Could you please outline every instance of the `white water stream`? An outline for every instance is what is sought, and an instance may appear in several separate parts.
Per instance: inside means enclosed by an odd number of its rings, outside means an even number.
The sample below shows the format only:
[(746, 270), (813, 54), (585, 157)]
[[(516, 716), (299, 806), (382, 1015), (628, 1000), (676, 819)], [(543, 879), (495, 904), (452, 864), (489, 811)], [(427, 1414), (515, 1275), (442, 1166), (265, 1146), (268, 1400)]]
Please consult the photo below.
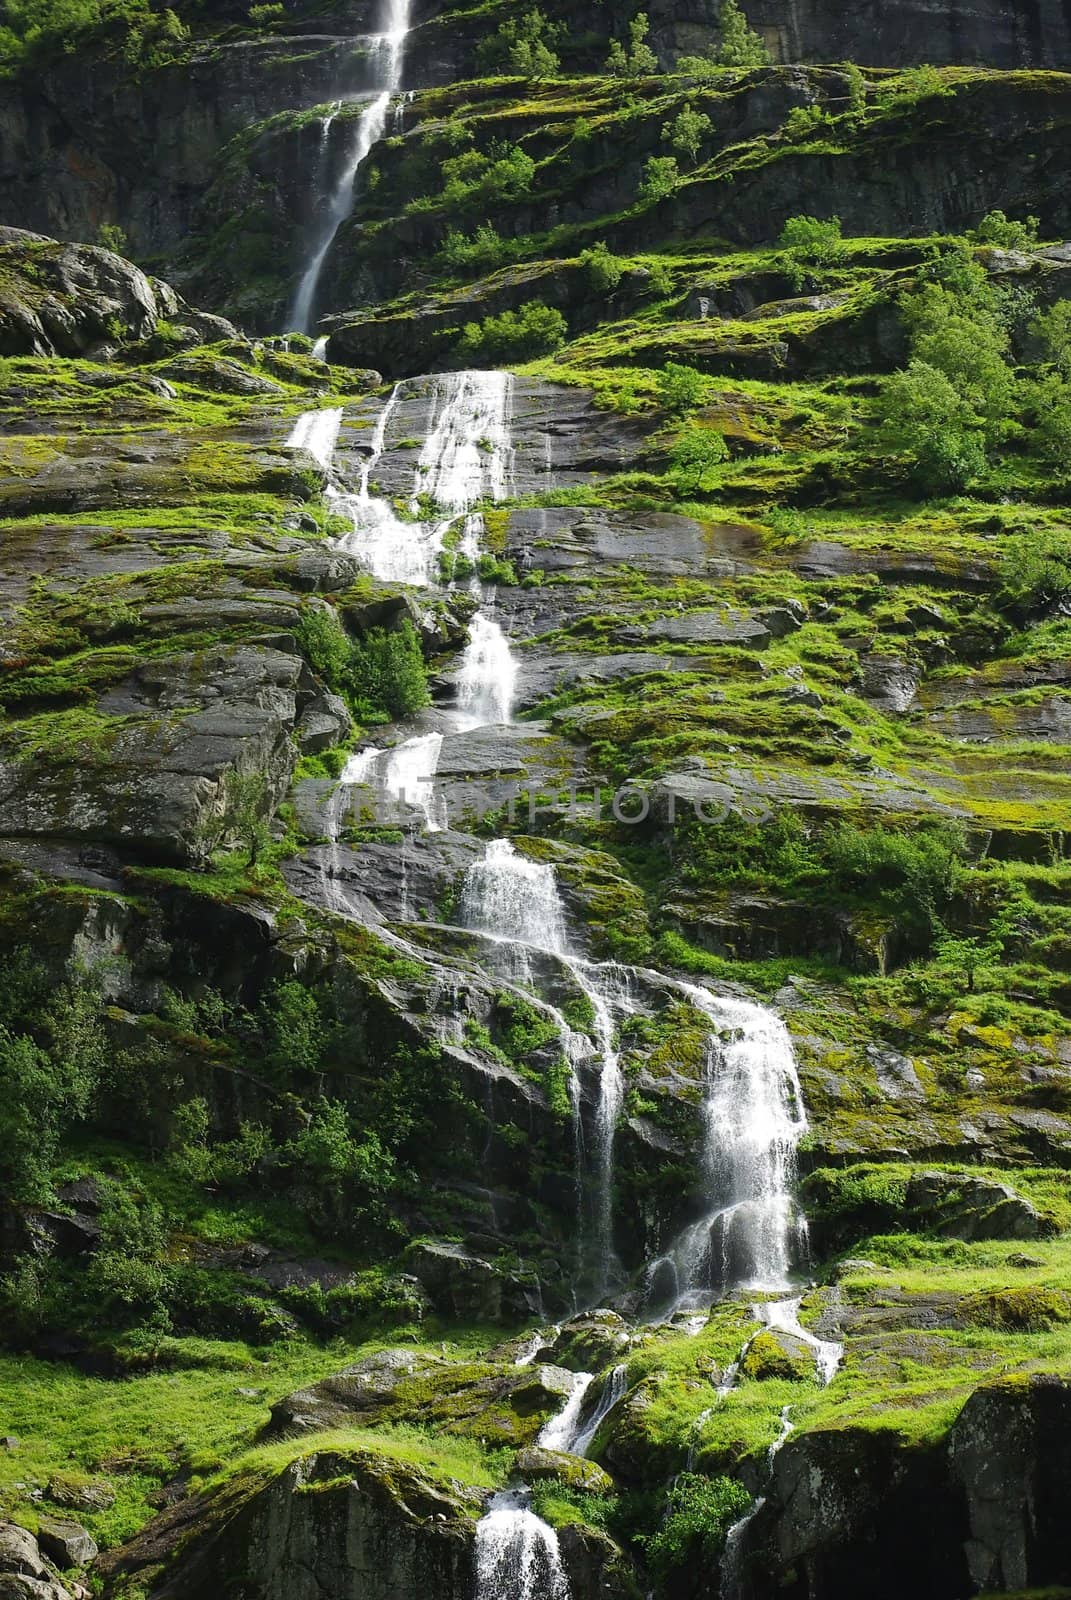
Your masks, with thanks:
[[(355, 182), (361, 167), (374, 146), (386, 133), (391, 101), (401, 86), (405, 44), (410, 24), (411, 0), (383, 0), (382, 29), (370, 42), (376, 89), (357, 117), (352, 147), (328, 197), (324, 214), (310, 244), (307, 261), (296, 290), (289, 321), (294, 331), (307, 333), (312, 323), (317, 293), (324, 264), (337, 234), (353, 209)], [(324, 120), (322, 142), (326, 144), (336, 112)]]
[[(595, 1125), (593, 1220), (588, 1254), (597, 1298), (621, 1280), (621, 1273), (613, 1243), (613, 1156), (617, 1123), (624, 1096), (624, 1081), (614, 1040), (618, 1018), (632, 1009), (625, 969), (614, 964), (585, 961), (572, 950), (567, 934), (565, 911), (553, 866), (520, 856), (508, 839), (492, 840), (482, 857), (466, 871), (460, 906), (461, 923), (485, 934), (500, 946), (512, 975), (520, 982), (533, 982), (533, 956), (551, 955), (565, 967), (590, 1005), (593, 1019), (591, 1033), (600, 1066)], [(591, 1040), (570, 1027), (563, 1036), (563, 1049), (572, 1073), (571, 1097), (575, 1108), (580, 1101), (576, 1065), (591, 1053)]]
[[(705, 1309), (713, 1295), (734, 1287), (773, 1289), (788, 1287), (793, 1264), (806, 1239), (795, 1216), (792, 1197), (796, 1149), (807, 1125), (794, 1053), (787, 1028), (774, 1013), (752, 1002), (716, 995), (689, 984), (685, 992), (712, 1023), (707, 1048), (702, 1167), (710, 1209), (679, 1236), (671, 1251), (648, 1267), (648, 1282), (672, 1302), (673, 1311)], [(664, 1294), (668, 1277), (672, 1293)]]
[(557, 1534), (529, 1509), (529, 1491), (513, 1488), (492, 1496), (487, 1512), (477, 1525), (475, 1540), (476, 1600), (570, 1600), (570, 1587), (562, 1564)]

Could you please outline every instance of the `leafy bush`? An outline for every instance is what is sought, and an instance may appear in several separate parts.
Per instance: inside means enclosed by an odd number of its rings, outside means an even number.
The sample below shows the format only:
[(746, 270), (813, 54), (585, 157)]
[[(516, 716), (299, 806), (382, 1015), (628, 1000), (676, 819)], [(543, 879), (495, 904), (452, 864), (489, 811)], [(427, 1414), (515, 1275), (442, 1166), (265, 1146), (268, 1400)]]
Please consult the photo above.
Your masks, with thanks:
[(644, 203), (653, 203), (672, 194), (680, 183), (680, 173), (678, 163), (674, 157), (652, 157), (647, 161), (638, 191), (638, 198)]
[(786, 220), (780, 236), (779, 246), (786, 256), (785, 270), (799, 290), (812, 269), (829, 269), (845, 254), (840, 217), (821, 219), (808, 215), (799, 215)]
[(629, 41), (627, 46), (618, 40), (612, 41), (606, 65), (606, 71), (613, 76), (630, 78), (653, 75), (659, 70), (657, 57), (646, 41), (649, 33), (649, 20), (646, 14), (641, 12), (631, 19), (629, 26)]
[(752, 1497), (739, 1481), (725, 1477), (712, 1478), (685, 1471), (676, 1477), (667, 1497), (667, 1510), (662, 1526), (645, 1540), (646, 1555), (656, 1575), (664, 1579), (689, 1563), (715, 1564), (722, 1552), (729, 1529), (748, 1509)]
[(430, 703), (426, 670), (419, 638), (411, 621), (406, 616), (398, 628), (390, 631), (375, 629), (353, 645), (345, 682), (357, 716), (368, 721), (386, 715), (395, 720), (411, 715)]
[(509, 310), (488, 317), (481, 323), (467, 323), (456, 350), (462, 358), (483, 360), (489, 363), (529, 359), (552, 352), (565, 343), (568, 333), (567, 323), (561, 312), (538, 301), (531, 301), (516, 311)]
[(345, 695), (359, 721), (379, 721), (404, 717), (428, 704), (427, 677), (419, 639), (408, 616), (396, 630), (373, 629), (362, 641), (350, 640), (333, 610), (316, 608), (304, 610), (296, 632), (304, 658), (333, 691)]
[(593, 247), (584, 250), (579, 258), (581, 266), (586, 270), (592, 286), (597, 292), (611, 292), (616, 289), (625, 271), (625, 262), (620, 258), (612, 254), (603, 240)]
[(975, 229), (968, 231), (967, 237), (974, 243), (1015, 250), (1028, 250), (1038, 247), (1039, 218), (1030, 215), (1023, 221), (1010, 220), (1003, 211), (998, 209), (987, 213)]
[(667, 362), (656, 380), (657, 396), (660, 406), (672, 415), (680, 416), (695, 410), (703, 403), (707, 387), (706, 378), (694, 368), (677, 362)]
[(480, 271), (490, 271), (512, 260), (518, 252), (519, 242), (502, 238), (491, 224), (485, 222), (479, 225), (470, 237), (453, 228), (449, 228), (438, 254), (438, 262), (448, 270), (474, 269)]
[(99, 995), (88, 978), (56, 988), (27, 952), (17, 952), (0, 963), (0, 1196), (8, 1203), (46, 1200), (51, 1192), (51, 1171), (63, 1134), (88, 1117), (109, 1056), (101, 1020)]
[(462, 207), (475, 203), (517, 199), (530, 192), (535, 172), (535, 161), (519, 146), (495, 142), (486, 153), (471, 148), (442, 162), (442, 201), (449, 206)]
[(884, 382), (875, 412), (879, 425), (875, 443), (879, 449), (910, 458), (913, 481), (922, 492), (933, 493), (962, 489), (983, 471), (986, 464), (985, 436), (981, 422), (944, 373), (926, 363), (913, 360), (906, 370), (893, 374)]
[(503, 22), (494, 35), (482, 43), (478, 52), (478, 61), (482, 71), (506, 70), (518, 76), (534, 80), (555, 75), (561, 63), (555, 48), (564, 33), (564, 25), (550, 22), (541, 10), (534, 9), (517, 18), (510, 18)]

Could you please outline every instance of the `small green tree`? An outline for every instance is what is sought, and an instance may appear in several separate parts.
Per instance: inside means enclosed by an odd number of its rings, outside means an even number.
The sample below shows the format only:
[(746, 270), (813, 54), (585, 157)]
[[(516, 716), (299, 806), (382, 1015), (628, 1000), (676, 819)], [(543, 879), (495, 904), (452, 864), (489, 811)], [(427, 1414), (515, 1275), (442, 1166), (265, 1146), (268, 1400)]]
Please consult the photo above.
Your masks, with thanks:
[(1010, 344), (1008, 333), (997, 315), (980, 302), (967, 301), (936, 284), (930, 284), (901, 302), (902, 313), (911, 335), (912, 357), (945, 374), (959, 395), (978, 416), (986, 420), (991, 436), (996, 437), (1005, 425), (1014, 401), (1014, 375), (1006, 359)]
[(663, 126), (661, 135), (663, 143), (668, 143), (691, 166), (695, 165), (704, 140), (711, 130), (712, 124), (710, 117), (704, 113), (696, 111), (689, 102), (679, 113), (674, 121)]
[(269, 1069), (288, 1082), (297, 1075), (310, 1077), (322, 1071), (327, 1032), (315, 992), (306, 985), (296, 980), (287, 980), (272, 985), (265, 993), (258, 1008), (256, 1019), (263, 1042), (264, 1060)]
[(1042, 362), (1054, 367), (1066, 379), (1071, 379), (1071, 300), (1061, 300), (1035, 320), (1030, 329), (1031, 334), (1040, 342)]
[(722, 0), (719, 22), (721, 37), (716, 56), (717, 64), (723, 67), (742, 68), (752, 68), (770, 65), (771, 55), (762, 37), (750, 27), (746, 16), (736, 0)]
[(833, 266), (844, 256), (844, 244), (840, 217), (820, 219), (809, 215), (798, 215), (786, 220), (779, 239), (779, 247), (784, 252), (786, 273), (799, 289), (815, 269), (827, 269)]
[(224, 804), (231, 831), (247, 852), (248, 866), (255, 867), (270, 841), (268, 818), (270, 806), (270, 795), (265, 774), (259, 771), (243, 773), (231, 768), (224, 778)]
[(551, 23), (540, 9), (534, 9), (517, 18), (510, 18), (503, 22), (495, 34), (481, 45), (477, 55), (480, 66), (484, 71), (506, 70), (518, 76), (533, 80), (555, 76), (560, 66), (560, 58), (556, 49), (564, 30), (561, 24)]
[(1035, 249), (1039, 242), (1039, 219), (1035, 216), (1029, 216), (1023, 221), (1009, 219), (1004, 211), (997, 209), (986, 214), (976, 228), (968, 231), (967, 238), (976, 244), (1021, 251)]
[(646, 164), (638, 192), (639, 199), (646, 203), (654, 203), (673, 194), (680, 182), (680, 171), (675, 157), (650, 157)]
[(625, 270), (625, 262), (610, 252), (604, 240), (592, 247), (584, 250), (579, 258), (581, 266), (586, 270), (592, 287), (599, 292), (611, 292), (618, 287)]
[(684, 493), (692, 493), (702, 489), (710, 474), (728, 459), (729, 451), (722, 435), (710, 429), (702, 428), (688, 428), (676, 441), (670, 453), (670, 464), (679, 489)]
[(652, 75), (658, 72), (658, 58), (646, 42), (649, 31), (649, 20), (647, 14), (640, 12), (629, 23), (629, 42), (627, 46), (618, 40), (612, 41), (606, 65), (607, 72), (612, 76), (633, 78)]
[(703, 402), (706, 392), (706, 379), (694, 367), (668, 361), (657, 379), (657, 395), (660, 406), (672, 415), (679, 416), (696, 410)]
[(944, 373), (920, 360), (913, 360), (906, 370), (894, 374), (885, 381), (876, 408), (878, 423), (877, 447), (911, 460), (913, 479), (921, 490), (936, 493), (963, 488), (986, 467), (985, 435), (981, 421)]

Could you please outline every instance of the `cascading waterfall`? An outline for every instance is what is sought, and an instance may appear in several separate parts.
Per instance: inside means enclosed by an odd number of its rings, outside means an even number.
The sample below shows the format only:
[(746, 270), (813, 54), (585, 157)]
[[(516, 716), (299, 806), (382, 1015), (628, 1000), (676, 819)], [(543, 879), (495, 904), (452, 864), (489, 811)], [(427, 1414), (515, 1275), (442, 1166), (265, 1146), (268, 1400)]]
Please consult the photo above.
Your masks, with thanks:
[(442, 742), (442, 734), (430, 733), (406, 741), (386, 751), (372, 746), (350, 757), (340, 779), (339, 790), (344, 796), (356, 785), (373, 785), (378, 795), (389, 803), (408, 805), (422, 812), (427, 830), (431, 832), (439, 831), (446, 825), (442, 805), (434, 790), (434, 778)]
[(567, 1448), (572, 1454), (585, 1457), (603, 1421), (624, 1396), (628, 1388), (627, 1367), (624, 1363), (613, 1368), (605, 1382), (597, 1403), (590, 1415), (577, 1429)]
[[(647, 1272), (651, 1289), (672, 1300), (674, 1310), (703, 1309), (713, 1294), (734, 1287), (777, 1289), (788, 1284), (793, 1261), (803, 1242), (794, 1218), (792, 1196), (796, 1148), (807, 1126), (795, 1058), (787, 1028), (773, 1012), (747, 1001), (715, 995), (689, 984), (684, 991), (713, 1024), (707, 1047), (702, 1166), (711, 1209), (681, 1235), (670, 1254), (653, 1263)], [(664, 1294), (668, 1276), (673, 1292)]]
[(554, 1451), (574, 1453), (575, 1442), (580, 1432), (580, 1418), (588, 1391), (594, 1380), (594, 1374), (583, 1372), (574, 1374), (570, 1395), (561, 1411), (547, 1422), (538, 1436), (537, 1443), (542, 1447)]
[(522, 1489), (502, 1491), (492, 1497), (487, 1512), (477, 1525), (475, 1543), (476, 1600), (570, 1600), (570, 1587), (563, 1567), (556, 1532), (531, 1511), (529, 1491)]
[[(569, 948), (565, 912), (553, 867), (521, 857), (507, 839), (492, 840), (482, 857), (467, 869), (459, 908), (463, 925), (479, 930), (497, 943), (516, 981), (532, 982), (532, 954), (553, 955), (566, 967), (592, 1007), (594, 1040), (600, 1061), (599, 1089), (595, 1120), (595, 1178), (590, 1250), (592, 1272), (599, 1294), (616, 1283), (621, 1273), (614, 1250), (612, 1208), (615, 1132), (624, 1094), (624, 1082), (614, 1041), (615, 1017), (631, 1009), (625, 968), (583, 961)], [(573, 1108), (578, 1104), (577, 1064), (591, 1051), (587, 1039), (570, 1029), (562, 1042), (572, 1073)]]
[(334, 455), (343, 415), (342, 408), (327, 408), (303, 413), (298, 419), (286, 442), (286, 448), (306, 450), (326, 473), (329, 469)]
[(516, 682), (517, 668), (507, 640), (499, 624), (484, 611), (478, 611), (471, 620), (469, 642), (462, 660), (457, 689), (457, 704), (464, 728), (469, 729), (491, 724), (508, 724), (511, 718)]
[[(383, 29), (371, 40), (373, 65), (378, 91), (363, 107), (357, 120), (353, 146), (328, 200), (324, 218), (312, 243), (307, 262), (297, 288), (289, 321), (295, 331), (307, 333), (311, 325), (322, 269), (337, 233), (352, 211), (355, 181), (360, 169), (373, 147), (386, 133), (391, 101), (400, 88), (406, 37), (409, 31), (411, 0), (384, 0)], [(332, 118), (327, 119), (323, 137), (327, 137)]]

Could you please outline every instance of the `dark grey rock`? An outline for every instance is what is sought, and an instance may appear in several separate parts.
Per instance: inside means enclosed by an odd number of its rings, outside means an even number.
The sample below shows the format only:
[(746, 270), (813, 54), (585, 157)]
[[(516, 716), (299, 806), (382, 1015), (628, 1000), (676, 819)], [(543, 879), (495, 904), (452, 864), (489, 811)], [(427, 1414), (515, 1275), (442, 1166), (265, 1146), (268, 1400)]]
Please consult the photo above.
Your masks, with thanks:
[(37, 1532), (38, 1544), (44, 1555), (62, 1570), (88, 1566), (98, 1555), (98, 1546), (87, 1530), (79, 1523), (71, 1520), (51, 1518), (42, 1518), (39, 1522)]

